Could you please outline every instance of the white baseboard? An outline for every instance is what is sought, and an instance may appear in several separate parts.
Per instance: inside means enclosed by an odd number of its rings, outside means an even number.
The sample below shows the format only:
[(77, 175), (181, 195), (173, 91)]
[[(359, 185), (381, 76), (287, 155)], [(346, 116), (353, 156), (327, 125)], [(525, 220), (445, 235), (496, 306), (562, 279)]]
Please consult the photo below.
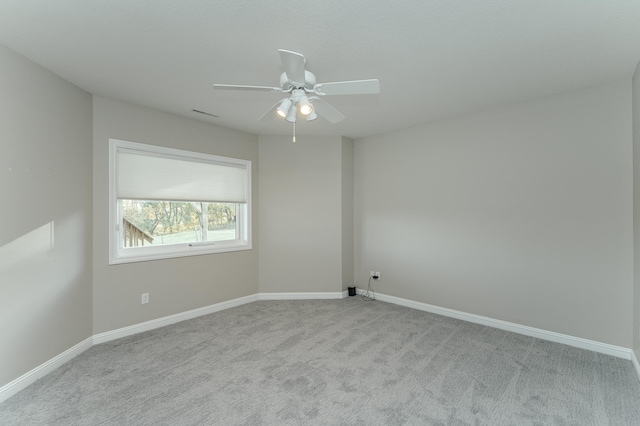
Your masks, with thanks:
[(317, 299), (315, 300), (324, 299), (341, 299), (345, 297), (346, 292), (290, 292), (286, 293), (257, 293), (259, 300), (298, 300)]
[(259, 300), (258, 295), (254, 294), (223, 302), (160, 318), (102, 333), (93, 336), (93, 344), (98, 344), (162, 327), (186, 320), (209, 314), (249, 303)]
[(258, 293), (184, 312), (160, 318), (102, 333), (93, 336), (93, 344), (98, 344), (148, 331), (190, 319), (260, 300), (291, 300), (314, 299), (341, 299), (344, 297), (342, 292), (299, 292), (295, 293)]
[(639, 380), (640, 380), (640, 363), (639, 363), (634, 350), (631, 353), (631, 360), (633, 364), (635, 370)]
[[(375, 292), (376, 299), (382, 301), (454, 318), (516, 333), (572, 346), (625, 359), (631, 360), (633, 352), (631, 349), (608, 344), (563, 334), (500, 320), (428, 304), (424, 303), (387, 295)], [(359, 288), (356, 293), (360, 294), (365, 291)]]
[(0, 403), (4, 401), (38, 380), (40, 378), (48, 374), (80, 354), (92, 347), (94, 338), (90, 337), (86, 339), (37, 367), (0, 388)]

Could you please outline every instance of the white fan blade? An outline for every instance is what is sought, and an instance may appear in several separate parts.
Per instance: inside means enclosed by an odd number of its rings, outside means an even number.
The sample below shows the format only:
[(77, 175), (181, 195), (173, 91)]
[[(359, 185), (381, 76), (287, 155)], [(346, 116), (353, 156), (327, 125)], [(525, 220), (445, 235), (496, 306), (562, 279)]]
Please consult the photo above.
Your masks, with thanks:
[(278, 50), (283, 66), (284, 70), (289, 80), (296, 85), (304, 86), (305, 82), (305, 57), (301, 54), (286, 50), (280, 49)]
[(257, 86), (240, 85), (218, 84), (213, 84), (213, 89), (235, 90), (258, 91), (276, 92), (280, 92), (283, 90), (279, 87)]
[(309, 99), (312, 102), (314, 110), (317, 114), (323, 117), (333, 124), (343, 120), (346, 117), (342, 113), (327, 103), (323, 100), (317, 97), (313, 97)]
[(380, 87), (379, 80), (375, 79), (369, 79), (367, 80), (345, 81), (339, 82), (321, 83), (314, 86), (313, 90), (316, 94), (323, 95), (351, 95), (374, 94), (380, 94)]
[(275, 112), (279, 105), (280, 105), (281, 101), (279, 101), (275, 104), (257, 120), (260, 122), (271, 120), (276, 117), (276, 113)]

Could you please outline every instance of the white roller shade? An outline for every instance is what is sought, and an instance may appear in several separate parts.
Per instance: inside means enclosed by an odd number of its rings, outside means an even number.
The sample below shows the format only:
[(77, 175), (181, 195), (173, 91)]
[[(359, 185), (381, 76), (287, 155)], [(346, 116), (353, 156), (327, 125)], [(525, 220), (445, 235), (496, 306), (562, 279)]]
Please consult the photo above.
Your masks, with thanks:
[(201, 159), (197, 160), (180, 158), (179, 156), (161, 155), (120, 148), (117, 153), (117, 172), (116, 195), (118, 199), (160, 200), (183, 201), (218, 202), (230, 202), (243, 203), (247, 202), (247, 164)]

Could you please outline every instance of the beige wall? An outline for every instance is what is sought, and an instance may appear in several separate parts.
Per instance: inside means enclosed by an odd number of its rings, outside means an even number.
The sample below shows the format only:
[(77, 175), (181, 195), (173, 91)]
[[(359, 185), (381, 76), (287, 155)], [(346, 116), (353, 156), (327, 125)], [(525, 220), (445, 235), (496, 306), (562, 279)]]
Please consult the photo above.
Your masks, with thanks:
[(632, 92), (633, 104), (632, 108), (633, 112), (633, 152), (634, 174), (634, 192), (633, 196), (634, 204), (634, 286), (633, 308), (633, 347), (637, 359), (640, 359), (640, 64), (639, 64), (634, 75), (632, 84), (633, 86)]
[(91, 129), (92, 117), (90, 95), (8, 49), (0, 46), (0, 166), (0, 193), (2, 197), (2, 219), (0, 223), (0, 387), (6, 384), (86, 339), (92, 335), (91, 294), (91, 237), (92, 206), (91, 202), (92, 156)]
[(342, 207), (343, 139), (337, 136), (320, 137), (300, 136), (295, 144), (287, 136), (259, 136), (260, 188), (260, 292), (337, 292), (343, 290), (342, 224)]
[(631, 81), (625, 81), (387, 134), (355, 140), (355, 260), (357, 285), (365, 285), (369, 269), (380, 270), (382, 278), (374, 288), (382, 293), (534, 327), (625, 347), (632, 347), (632, 297), (633, 293)]
[[(94, 194), (94, 303), (94, 333), (100, 333), (240, 297), (256, 293), (258, 289), (258, 183), (258, 148), (256, 136), (100, 97), (94, 97), (94, 154), (93, 158), (94, 176), (93, 186)], [(253, 250), (115, 265), (108, 266), (108, 138), (116, 139), (252, 160), (253, 216)], [(139, 300), (142, 292), (150, 293), (150, 303), (142, 305)]]

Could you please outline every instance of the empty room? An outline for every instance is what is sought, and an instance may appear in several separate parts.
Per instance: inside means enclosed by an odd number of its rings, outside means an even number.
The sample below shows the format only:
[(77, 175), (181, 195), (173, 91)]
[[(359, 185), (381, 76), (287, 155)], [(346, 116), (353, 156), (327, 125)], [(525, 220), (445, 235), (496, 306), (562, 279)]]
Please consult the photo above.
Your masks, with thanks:
[(3, 208), (0, 224), (0, 425), (640, 425), (640, 4), (636, 1), (379, 1), (153, 1), (7, 0), (0, 3), (0, 190)]

